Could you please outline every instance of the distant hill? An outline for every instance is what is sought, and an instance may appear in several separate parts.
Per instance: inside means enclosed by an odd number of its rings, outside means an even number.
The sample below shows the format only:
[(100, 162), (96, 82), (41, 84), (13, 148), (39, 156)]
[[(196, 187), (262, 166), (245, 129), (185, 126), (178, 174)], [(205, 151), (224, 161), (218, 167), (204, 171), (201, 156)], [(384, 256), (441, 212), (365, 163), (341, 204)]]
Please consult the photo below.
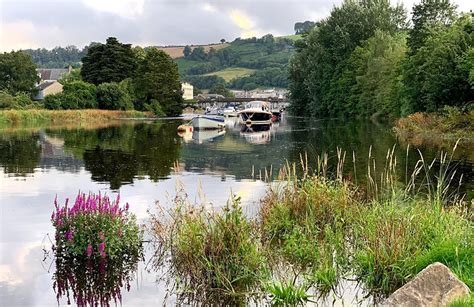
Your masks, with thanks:
[[(174, 59), (178, 58), (183, 57), (183, 51), (185, 46), (165, 46), (163, 47), (156, 47), (160, 50), (164, 51)], [(192, 50), (193, 49), (197, 47), (203, 47), (205, 51), (205, 52), (209, 52), (210, 48), (215, 48), (213, 49), (218, 50), (226, 47), (230, 45), (227, 43), (220, 43), (218, 44), (198, 45), (194, 45), (190, 46)]]
[(191, 53), (184, 57), (183, 53), (184, 47), (173, 47), (180, 48), (176, 53), (180, 52), (182, 56), (174, 59), (178, 64), (181, 78), (186, 81), (201, 89), (208, 89), (220, 83), (230, 88), (250, 90), (259, 87), (277, 87), (284, 88), (288, 87), (287, 72), (287, 66), (294, 49), (294, 42), (302, 36), (294, 35), (279, 37), (273, 37), (270, 33), (260, 38), (238, 39), (226, 44), (224, 48), (221, 44), (219, 49), (212, 47), (216, 45), (197, 46), (193, 46)]

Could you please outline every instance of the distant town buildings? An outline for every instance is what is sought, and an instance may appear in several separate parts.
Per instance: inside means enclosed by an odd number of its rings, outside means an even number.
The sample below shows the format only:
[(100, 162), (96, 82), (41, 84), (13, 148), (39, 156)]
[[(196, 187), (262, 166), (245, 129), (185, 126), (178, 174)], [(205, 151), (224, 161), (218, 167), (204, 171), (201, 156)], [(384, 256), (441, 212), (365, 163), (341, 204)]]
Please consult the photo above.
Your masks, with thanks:
[(188, 100), (192, 100), (193, 98), (194, 93), (193, 90), (193, 85), (189, 84), (191, 83), (184, 82), (180, 84), (182, 85), (181, 86), (183, 93), (182, 95), (183, 99)]
[(36, 100), (42, 100), (47, 96), (49, 95), (61, 93), (63, 90), (63, 85), (57, 81), (45, 81), (35, 86), (38, 91), (37, 95), (33, 98)]
[(287, 98), (288, 93), (288, 89), (277, 89), (273, 88), (271, 89), (257, 89), (249, 91), (239, 90), (232, 90), (233, 93), (236, 98), (253, 98), (258, 99), (277, 98), (282, 99)]

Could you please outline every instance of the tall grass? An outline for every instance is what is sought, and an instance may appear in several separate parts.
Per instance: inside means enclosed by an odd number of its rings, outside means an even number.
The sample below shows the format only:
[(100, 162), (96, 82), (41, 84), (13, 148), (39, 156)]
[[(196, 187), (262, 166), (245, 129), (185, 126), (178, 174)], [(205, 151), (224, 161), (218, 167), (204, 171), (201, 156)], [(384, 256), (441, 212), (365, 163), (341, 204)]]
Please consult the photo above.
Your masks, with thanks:
[[(394, 154), (396, 148), (389, 148), (383, 169), (378, 170), (370, 149), (368, 156), (367, 181), (365, 186), (354, 185), (354, 178), (345, 178), (346, 153), (337, 150), (338, 163), (333, 174), (328, 171), (328, 154), (317, 156), (314, 171), (310, 170), (307, 155), (301, 156), (300, 165), (288, 164), (279, 171), (278, 181), (270, 183), (267, 194), (261, 201), (257, 223), (246, 218), (237, 202), (231, 201), (222, 212), (211, 211), (188, 204), (182, 197), (177, 197), (175, 207), (167, 218), (154, 219), (155, 235), (158, 243), (157, 266), (168, 262), (170, 271), (181, 293), (187, 292), (199, 297), (238, 297), (243, 294), (267, 292), (272, 304), (292, 305), (301, 304), (309, 299), (308, 291), (316, 292), (317, 296), (324, 296), (332, 291), (337, 293), (339, 283), (346, 278), (355, 278), (368, 293), (377, 297), (385, 297), (407, 282), (428, 265), (437, 261), (444, 263), (472, 289), (474, 285), (474, 243), (472, 205), (456, 194), (455, 171), (451, 165), (452, 156), (442, 152), (439, 159), (427, 162), (422, 155), (411, 172), (407, 172), (403, 181), (397, 174), (399, 163)], [(357, 158), (353, 152), (351, 164)], [(284, 280), (278, 272), (284, 272)]]
[[(368, 156), (367, 183), (363, 188), (354, 186), (351, 180), (344, 177), (345, 154), (338, 149), (338, 164), (333, 175), (327, 173), (327, 154), (317, 157), (316, 171), (310, 175), (305, 156), (301, 160), (303, 174), (298, 178), (295, 165), (288, 165), (281, 173), (287, 180), (281, 185), (273, 185), (262, 202), (261, 213), (261, 229), (264, 242), (272, 247), (272, 255), (276, 254), (299, 270), (297, 274), (303, 274), (305, 284), (316, 288), (323, 294), (335, 289), (339, 281), (346, 276), (353, 276), (372, 294), (386, 296), (404, 284), (430, 263), (439, 261), (450, 267), (468, 286), (472, 287), (474, 261), (472, 248), (473, 226), (468, 204), (456, 193), (459, 183), (453, 182), (457, 171), (451, 166), (452, 154), (441, 153), (439, 158), (428, 162), (421, 155), (412, 172), (407, 174), (404, 186), (397, 174), (398, 164), (392, 147), (387, 153), (384, 168), (378, 170), (370, 149)], [(434, 164), (438, 164), (438, 171), (434, 172)]]
[(179, 294), (184, 298), (191, 298), (203, 301), (219, 302), (223, 304), (234, 304), (242, 297), (258, 288), (266, 273), (266, 262), (263, 256), (255, 225), (244, 216), (238, 199), (232, 199), (225, 207), (221, 213), (189, 204), (183, 195), (175, 199), (176, 207), (170, 212), (161, 211), (160, 215), (154, 216), (153, 223), (154, 231), (157, 244), (156, 267), (168, 266), (168, 273)]
[(62, 122), (89, 122), (87, 123), (95, 122), (97, 123), (110, 120), (114, 120), (122, 118), (138, 118), (151, 117), (151, 114), (147, 112), (133, 111), (124, 111), (102, 110), (93, 109), (75, 110), (56, 110), (34, 109), (29, 110), (4, 110), (0, 111), (0, 124), (14, 124), (12, 125), (25, 124), (29, 125), (36, 124), (48, 124)]

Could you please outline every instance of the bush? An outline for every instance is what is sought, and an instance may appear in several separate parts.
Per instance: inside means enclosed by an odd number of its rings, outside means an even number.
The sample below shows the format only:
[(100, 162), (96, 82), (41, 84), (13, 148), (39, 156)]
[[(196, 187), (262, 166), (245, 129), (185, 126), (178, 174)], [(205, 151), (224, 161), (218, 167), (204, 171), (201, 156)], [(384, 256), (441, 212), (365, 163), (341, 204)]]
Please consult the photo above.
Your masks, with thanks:
[(166, 115), (161, 106), (159, 102), (153, 99), (152, 99), (150, 103), (146, 104), (144, 104), (144, 109), (147, 111), (151, 112), (155, 115), (159, 117), (163, 117), (166, 116)]
[(0, 91), (0, 109), (16, 109), (17, 107), (17, 103), (14, 96), (10, 94), (5, 91)]
[(71, 291), (78, 306), (108, 306), (111, 299), (120, 300), (121, 296), (120, 292), (123, 283), (128, 289), (138, 262), (142, 257), (142, 233), (137, 224), (135, 216), (128, 211), (129, 205), (121, 208), (119, 204), (119, 198), (113, 202), (106, 196), (90, 194), (79, 194), (73, 206), (68, 208), (68, 200), (61, 208), (55, 200), (56, 209), (51, 218), (53, 225), (56, 229), (55, 237), (56, 243), (55, 253), (56, 259), (56, 268), (54, 288), (59, 298), (66, 294), (68, 299)]
[(97, 96), (98, 106), (100, 109), (119, 110), (128, 110), (133, 109), (132, 101), (130, 97), (126, 91), (117, 83), (111, 82), (113, 83), (104, 83), (100, 84), (97, 88)]
[(43, 102), (44, 106), (46, 109), (55, 110), (63, 109), (62, 106), (62, 100), (63, 94), (55, 94), (53, 95), (49, 95), (44, 98)]
[(64, 85), (63, 89), (63, 93), (65, 96), (62, 102), (62, 107), (65, 109), (78, 109), (97, 108), (98, 106), (96, 98), (96, 92), (97, 90), (95, 85), (82, 81), (74, 81)]

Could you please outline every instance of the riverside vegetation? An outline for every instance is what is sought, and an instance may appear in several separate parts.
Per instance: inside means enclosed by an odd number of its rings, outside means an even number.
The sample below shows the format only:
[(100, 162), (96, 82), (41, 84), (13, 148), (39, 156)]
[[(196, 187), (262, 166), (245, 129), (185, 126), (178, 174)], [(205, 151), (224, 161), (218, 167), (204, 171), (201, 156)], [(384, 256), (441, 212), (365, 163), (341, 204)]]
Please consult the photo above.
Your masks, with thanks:
[(455, 171), (450, 164), (452, 156), (444, 153), (435, 161), (425, 161), (422, 155), (412, 172), (406, 174), (405, 183), (401, 183), (396, 174), (398, 164), (392, 150), (388, 151), (384, 170), (376, 170), (370, 153), (365, 185), (360, 185), (344, 175), (345, 153), (338, 151), (338, 164), (334, 172), (328, 172), (328, 155), (318, 156), (316, 169), (310, 170), (306, 157), (302, 157), (300, 167), (289, 165), (280, 171), (279, 180), (270, 185), (267, 195), (260, 203), (260, 214), (255, 218), (246, 217), (237, 199), (233, 198), (221, 211), (191, 204), (182, 189), (175, 198), (175, 207), (169, 210), (160, 209), (152, 219), (152, 227), (157, 247), (155, 264), (157, 268), (167, 268), (167, 276), (181, 299), (194, 299), (231, 304), (243, 304), (246, 299), (267, 300), (276, 305), (295, 305), (316, 300), (333, 292), (337, 294), (342, 281), (355, 279), (365, 291), (377, 301), (386, 297), (408, 281), (429, 264), (438, 261), (445, 264), (472, 289), (474, 288), (474, 260), (473, 203), (456, 193)]
[(136, 269), (138, 261), (142, 258), (142, 232), (137, 224), (135, 216), (128, 211), (129, 205), (119, 207), (119, 196), (115, 201), (111, 201), (107, 196), (80, 193), (72, 206), (68, 207), (68, 199), (63, 207), (55, 200), (56, 209), (51, 218), (53, 225), (56, 229), (54, 250), (56, 267), (56, 271), (54, 275), (54, 289), (57, 295), (58, 303), (61, 297), (66, 296), (70, 305), (70, 294), (78, 306), (110, 306), (110, 300), (121, 301), (121, 287), (125, 286), (129, 289), (133, 274)]

